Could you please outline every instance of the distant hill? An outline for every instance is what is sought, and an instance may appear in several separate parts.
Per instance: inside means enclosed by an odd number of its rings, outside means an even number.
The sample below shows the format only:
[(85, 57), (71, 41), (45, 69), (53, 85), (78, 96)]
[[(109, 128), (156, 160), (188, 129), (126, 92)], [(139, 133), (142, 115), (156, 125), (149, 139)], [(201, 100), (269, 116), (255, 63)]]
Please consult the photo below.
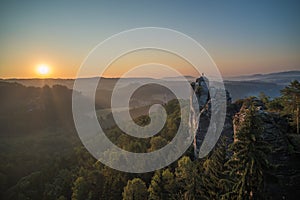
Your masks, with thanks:
[[(258, 74), (228, 77), (223, 78), (226, 89), (230, 92), (233, 100), (244, 98), (250, 96), (257, 96), (260, 92), (264, 92), (267, 96), (274, 97), (279, 96), (280, 90), (290, 83), (293, 80), (300, 80), (300, 71), (283, 71), (285, 72), (280, 72), (265, 74)], [(11, 83), (16, 82), (26, 86), (42, 87), (46, 85), (52, 86), (57, 85), (63, 85), (70, 89), (73, 89), (74, 79), (3, 79), (2, 81)], [(96, 101), (99, 103), (98, 108), (108, 108), (110, 104), (110, 97), (118, 78), (101, 78), (98, 87), (96, 95)], [(168, 83), (171, 87), (179, 88), (181, 92), (180, 98), (185, 97), (189, 97), (190, 93), (189, 89), (183, 87), (182, 81), (184, 81), (183, 77), (165, 77), (164, 81)], [(144, 78), (138, 77), (136, 78), (130, 78), (122, 79), (122, 88), (117, 92), (121, 93), (125, 93), (131, 89), (135, 84), (142, 85), (148, 80), (152, 78)], [(145, 99), (150, 98), (154, 95), (156, 96), (164, 93), (159, 90), (154, 92), (155, 88), (147, 87), (143, 88), (148, 92), (141, 93)], [(79, 81), (86, 83), (87, 90), (89, 87), (89, 80), (96, 78), (92, 77), (90, 78), (81, 78)], [(195, 81), (196, 78), (191, 76), (184, 77), (189, 81)], [(164, 98), (168, 100), (174, 97), (167, 94)], [(140, 106), (145, 104), (140, 102)]]
[(282, 71), (284, 72), (279, 72), (264, 74), (258, 74), (248, 75), (229, 77), (225, 78), (225, 80), (232, 81), (256, 81), (263, 82), (274, 83), (282, 85), (286, 85), (293, 80), (300, 80), (300, 71)]
[(179, 81), (183, 81), (187, 80), (189, 81), (193, 81), (197, 78), (196, 77), (190, 76), (182, 76), (184, 77), (180, 76), (175, 76), (177, 77), (165, 77), (162, 79), (168, 80)]
[(225, 87), (226, 87), (232, 96), (233, 100), (238, 100), (236, 99), (244, 98), (250, 96), (258, 96), (260, 92), (264, 92), (267, 95), (271, 97), (275, 97), (280, 95), (280, 90), (282, 89), (292, 81), (295, 80), (300, 80), (300, 71), (285, 71), (281, 72), (272, 73), (264, 74), (258, 74), (239, 76), (230, 77), (224, 78)]
[(0, 117), (1, 121), (0, 126), (0, 135), (13, 133), (16, 134), (16, 130), (23, 130), (19, 134), (30, 132), (50, 126), (52, 127), (61, 126), (68, 128), (73, 127), (72, 109), (71, 105), (72, 91), (66, 87), (59, 85), (39, 87), (26, 87), (18, 83), (9, 83), (0, 81), (0, 96), (1, 94), (0, 103), (1, 107), (0, 112)]
[(280, 90), (284, 88), (285, 85), (267, 82), (253, 81), (224, 81), (225, 87), (229, 92), (231, 96), (234, 101), (240, 99), (245, 98), (251, 96), (257, 96), (262, 92), (269, 96), (273, 98), (279, 96), (280, 94)]

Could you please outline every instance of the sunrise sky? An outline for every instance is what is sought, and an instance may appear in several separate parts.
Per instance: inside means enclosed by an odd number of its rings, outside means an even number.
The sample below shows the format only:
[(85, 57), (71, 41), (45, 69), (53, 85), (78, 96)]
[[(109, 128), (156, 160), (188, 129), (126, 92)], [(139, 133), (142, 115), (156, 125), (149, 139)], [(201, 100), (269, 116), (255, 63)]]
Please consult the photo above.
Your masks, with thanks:
[[(110, 36), (124, 30), (140, 27), (163, 27), (177, 30), (186, 34), (198, 41), (208, 52), (216, 63), (223, 76), (257, 73), (264, 73), (288, 70), (300, 69), (300, 1), (176, 1), (71, 1), (62, 0), (58, 1), (1, 1), (0, 6), (0, 78), (28, 78), (37, 77), (74, 78), (80, 65), (91, 49)], [(128, 65), (136, 63), (138, 59), (149, 58), (146, 52), (133, 55), (129, 58), (115, 62), (114, 70), (106, 72), (107, 76), (115, 77), (121, 75)], [(172, 63), (183, 70), (186, 75), (193, 75), (192, 70), (187, 70), (188, 66), (171, 56), (164, 57), (166, 63)], [(49, 66), (48, 72), (38, 66)]]

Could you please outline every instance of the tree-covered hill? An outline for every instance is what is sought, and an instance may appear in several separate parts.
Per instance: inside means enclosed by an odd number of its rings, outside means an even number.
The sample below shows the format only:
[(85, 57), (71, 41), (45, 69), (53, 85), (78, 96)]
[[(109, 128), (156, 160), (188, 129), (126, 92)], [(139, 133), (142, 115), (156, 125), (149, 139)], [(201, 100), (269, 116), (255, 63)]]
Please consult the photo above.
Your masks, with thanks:
[[(202, 159), (195, 159), (192, 145), (182, 157), (169, 166), (151, 173), (135, 174), (120, 172), (105, 166), (99, 162), (88, 153), (79, 140), (73, 124), (71, 108), (71, 99), (72, 91), (64, 86), (26, 87), (20, 84), (0, 82), (1, 107), (0, 112), (0, 160), (0, 199), (14, 200), (23, 199), (41, 200), (70, 199), (74, 200), (123, 199), (272, 199), (296, 199), (299, 194), (300, 178), (300, 137), (297, 133), (297, 121), (299, 117), (297, 110), (299, 106), (299, 82), (294, 82), (281, 91), (281, 96), (273, 99), (265, 95), (239, 100), (229, 105), (227, 110), (233, 118), (224, 123), (232, 123), (232, 133), (223, 135), (214, 149), (208, 156)], [(113, 125), (105, 130), (110, 140), (123, 149), (135, 152), (149, 152), (160, 148), (172, 140), (179, 125), (180, 117), (179, 105), (177, 100), (173, 100), (164, 105), (168, 115), (167, 122), (162, 131), (154, 137), (147, 139), (139, 139), (126, 135), (117, 127)], [(136, 123), (143, 126), (149, 123), (149, 116), (141, 116), (134, 119)]]

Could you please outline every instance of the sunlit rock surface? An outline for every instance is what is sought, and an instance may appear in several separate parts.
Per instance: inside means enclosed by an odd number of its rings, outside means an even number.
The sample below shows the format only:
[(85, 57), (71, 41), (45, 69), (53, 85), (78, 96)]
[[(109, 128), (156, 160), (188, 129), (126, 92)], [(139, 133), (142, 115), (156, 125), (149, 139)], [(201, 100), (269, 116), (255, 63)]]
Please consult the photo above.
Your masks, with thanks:
[[(191, 90), (190, 105), (191, 107), (190, 127), (193, 132), (194, 136), (194, 152), (195, 158), (199, 158), (199, 152), (202, 145), (210, 124), (211, 115), (212, 115), (211, 111), (212, 99), (217, 98), (218, 92), (216, 88), (210, 88), (209, 92), (209, 80), (204, 76), (202, 76), (195, 81), (197, 82), (192, 82), (191, 85), (192, 89)], [(225, 121), (221, 135), (224, 135), (228, 137), (230, 142), (233, 134), (232, 121), (233, 112), (229, 112), (227, 105), (227, 110), (225, 118)], [(231, 106), (231, 99), (230, 94), (226, 90), (226, 104)], [(216, 102), (216, 110), (220, 106), (218, 101), (214, 101)]]

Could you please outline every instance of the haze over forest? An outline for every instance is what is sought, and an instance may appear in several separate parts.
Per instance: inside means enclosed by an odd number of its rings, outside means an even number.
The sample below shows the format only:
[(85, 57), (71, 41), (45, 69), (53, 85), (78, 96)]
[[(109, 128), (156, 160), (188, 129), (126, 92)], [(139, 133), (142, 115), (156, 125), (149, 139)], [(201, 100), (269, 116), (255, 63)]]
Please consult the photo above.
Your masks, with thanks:
[(124, 1), (39, 1), (31, 0), (25, 1), (3, 0), (0, 5), (0, 200), (185, 200), (265, 200), (299, 199), (300, 193), (300, 14), (300, 2), (292, 0), (280, 1), (195, 1), (168, 0), (164, 1), (130, 0)]

